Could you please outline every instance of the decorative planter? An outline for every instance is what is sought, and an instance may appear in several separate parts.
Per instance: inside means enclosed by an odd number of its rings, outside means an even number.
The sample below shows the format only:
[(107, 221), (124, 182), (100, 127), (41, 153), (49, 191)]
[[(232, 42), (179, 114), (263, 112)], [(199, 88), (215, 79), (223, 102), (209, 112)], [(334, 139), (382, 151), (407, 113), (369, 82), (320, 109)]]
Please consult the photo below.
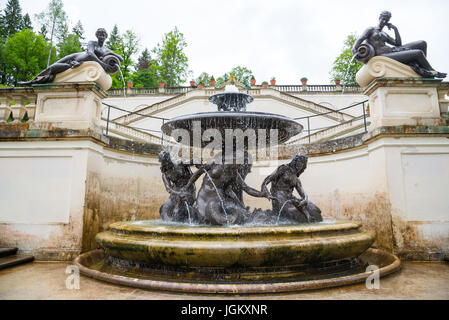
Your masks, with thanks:
[(309, 80), (305, 80), (301, 79), (301, 82), (303, 86), (306, 86), (307, 85), (307, 81)]
[(161, 88), (165, 87), (165, 82), (159, 82), (159, 87), (161, 87)]
[(337, 84), (337, 86), (341, 84), (341, 80), (340, 79), (336, 79), (334, 80), (335, 84), (336, 86)]
[(128, 84), (128, 88), (132, 88), (133, 86), (133, 82), (128, 82), (127, 86)]
[(268, 83), (267, 82), (263, 82), (262, 85), (263, 88), (268, 88)]
[(214, 80), (210, 80), (209, 83), (210, 88), (211, 87), (215, 87), (216, 81)]
[(255, 79), (251, 79), (250, 81), (250, 85), (253, 86), (257, 85), (256, 84), (256, 80)]
[(204, 85), (202, 84), (198, 84), (197, 88), (200, 89), (204, 88)]
[(193, 81), (190, 81), (190, 86), (193, 87), (196, 85), (195, 81), (191, 80)]

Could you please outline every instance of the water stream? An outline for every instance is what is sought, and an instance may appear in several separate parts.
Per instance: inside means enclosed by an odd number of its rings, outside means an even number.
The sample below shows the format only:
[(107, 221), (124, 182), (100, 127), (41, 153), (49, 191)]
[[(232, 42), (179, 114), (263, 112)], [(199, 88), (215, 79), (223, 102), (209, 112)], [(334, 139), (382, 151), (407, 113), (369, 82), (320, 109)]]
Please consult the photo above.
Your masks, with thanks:
[(229, 221), (227, 212), (226, 212), (223, 199), (221, 197), (217, 187), (216, 186), (206, 169), (203, 169), (206, 174), (211, 182), (214, 188), (221, 203), (223, 210), (225, 214), (225, 219), (226, 217), (227, 224), (229, 224)]
[(352, 65), (354, 61), (358, 55), (358, 53), (356, 53), (351, 60), (347, 68), (345, 75), (343, 79), (344, 83), (342, 91), (342, 94), (344, 94), (346, 85), (346, 79), (349, 72), (350, 68)]
[(185, 203), (188, 213), (189, 224), (191, 225), (192, 223), (190, 211), (189, 206), (186, 200)]
[(120, 73), (123, 85), (123, 91), (125, 99), (127, 98), (126, 93), (126, 85), (125, 83), (123, 74), (121, 68), (119, 68)]
[(277, 223), (278, 225), (280, 220), (281, 214), (286, 204), (292, 201), (293, 200), (289, 200), (285, 201), (280, 210), (278, 216)]

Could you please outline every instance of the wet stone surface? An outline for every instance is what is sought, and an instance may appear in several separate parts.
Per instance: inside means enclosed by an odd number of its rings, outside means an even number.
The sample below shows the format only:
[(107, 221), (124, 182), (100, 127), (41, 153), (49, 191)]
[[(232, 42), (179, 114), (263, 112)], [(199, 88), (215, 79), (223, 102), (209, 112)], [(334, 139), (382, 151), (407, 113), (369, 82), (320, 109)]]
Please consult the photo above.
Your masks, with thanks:
[(158, 291), (150, 291), (114, 285), (80, 276), (80, 290), (70, 290), (66, 288), (66, 268), (73, 264), (62, 262), (34, 262), (29, 264), (0, 271), (0, 299), (4, 300), (21, 299), (56, 299), (60, 300), (71, 299), (128, 299), (132, 300), (143, 299), (183, 300), (190, 299), (198, 300), (205, 299), (233, 300), (258, 299), (294, 300), (325, 299), (410, 299), (417, 300), (438, 299), (449, 300), (449, 263), (421, 262), (404, 262), (401, 271), (380, 280), (380, 290), (368, 290), (364, 284), (355, 285), (338, 288), (318, 290), (307, 292), (283, 294), (248, 295), (219, 295), (175, 294)]

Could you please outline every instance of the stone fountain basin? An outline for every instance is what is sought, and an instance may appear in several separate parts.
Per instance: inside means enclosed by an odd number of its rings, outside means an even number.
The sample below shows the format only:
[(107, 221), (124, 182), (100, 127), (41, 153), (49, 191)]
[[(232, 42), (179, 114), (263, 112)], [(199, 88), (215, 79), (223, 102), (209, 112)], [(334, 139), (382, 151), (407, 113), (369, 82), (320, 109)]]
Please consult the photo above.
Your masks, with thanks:
[[(360, 223), (343, 221), (305, 225), (250, 227), (212, 227), (170, 226), (164, 225), (157, 221), (143, 221), (139, 222), (122, 222), (111, 225), (110, 230), (97, 235), (97, 241), (103, 249), (95, 250), (80, 255), (74, 262), (82, 274), (102, 281), (144, 289), (196, 293), (246, 294), (290, 292), (334, 287), (364, 282), (376, 271), (381, 278), (400, 269), (401, 262), (396, 256), (377, 249), (369, 248), (374, 240), (374, 234), (370, 232), (362, 232)], [(376, 265), (378, 271), (366, 270), (369, 265)]]
[(119, 261), (134, 264), (141, 264), (149, 267), (160, 266), (187, 269), (210, 268), (214, 269), (269, 268), (296, 268), (302, 266), (317, 265), (356, 258), (368, 249), (373, 243), (375, 239), (374, 233), (360, 231), (361, 224), (356, 222), (339, 221), (331, 223), (320, 223), (308, 225), (266, 226), (256, 227), (214, 227), (168, 226), (156, 221), (138, 222), (120, 222), (111, 225), (109, 230), (98, 234), (96, 240), (105, 251), (107, 255)]

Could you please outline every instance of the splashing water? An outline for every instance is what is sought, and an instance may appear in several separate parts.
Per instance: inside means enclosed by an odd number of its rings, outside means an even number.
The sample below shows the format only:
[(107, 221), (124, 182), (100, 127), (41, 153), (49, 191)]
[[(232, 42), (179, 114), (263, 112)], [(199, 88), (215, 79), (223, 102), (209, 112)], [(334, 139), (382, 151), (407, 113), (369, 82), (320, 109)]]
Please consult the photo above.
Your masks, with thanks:
[(344, 94), (346, 86), (346, 82), (347, 76), (349, 72), (350, 68), (352, 65), (354, 61), (358, 55), (358, 51), (353, 57), (350, 62), (347, 68), (343, 81), (344, 81), (344, 85), (342, 90), (342, 94)]
[(278, 225), (280, 220), (281, 214), (286, 204), (292, 201), (293, 200), (289, 200), (285, 201), (280, 210), (278, 216), (277, 223)]
[(190, 211), (189, 206), (186, 200), (185, 203), (188, 213), (189, 224), (191, 225), (192, 223)]
[(123, 91), (125, 99), (127, 98), (126, 93), (126, 85), (125, 83), (123, 74), (121, 68), (119, 68), (120, 73), (123, 85)]
[(234, 85), (226, 85), (225, 88), (225, 93), (239, 93), (239, 92), (238, 88)]

